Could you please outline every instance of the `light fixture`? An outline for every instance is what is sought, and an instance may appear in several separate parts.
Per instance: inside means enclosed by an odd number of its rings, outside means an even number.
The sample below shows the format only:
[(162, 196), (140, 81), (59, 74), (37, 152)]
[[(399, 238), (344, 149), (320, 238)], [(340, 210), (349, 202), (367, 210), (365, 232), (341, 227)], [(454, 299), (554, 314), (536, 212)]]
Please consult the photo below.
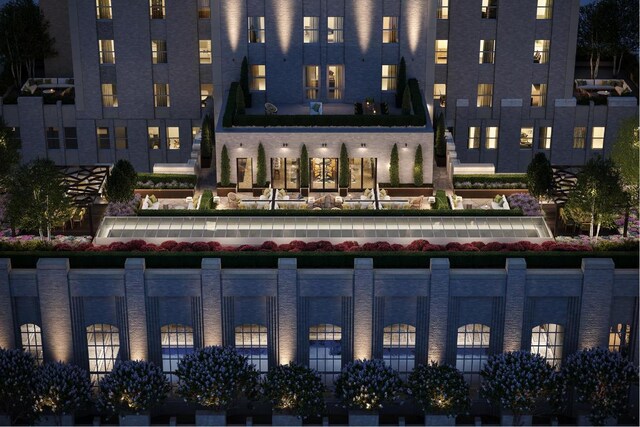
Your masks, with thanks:
[(367, 144), (366, 146), (366, 143), (361, 143), (360, 147), (362, 148), (366, 148)]
[(282, 143), (282, 148), (287, 148), (288, 147), (288, 143)]
[(243, 147), (243, 143), (240, 143), (239, 146), (241, 149)]
[(405, 143), (404, 146), (406, 148), (408, 148), (408, 143)]
[(327, 148), (327, 143), (322, 143), (321, 146), (323, 148)]

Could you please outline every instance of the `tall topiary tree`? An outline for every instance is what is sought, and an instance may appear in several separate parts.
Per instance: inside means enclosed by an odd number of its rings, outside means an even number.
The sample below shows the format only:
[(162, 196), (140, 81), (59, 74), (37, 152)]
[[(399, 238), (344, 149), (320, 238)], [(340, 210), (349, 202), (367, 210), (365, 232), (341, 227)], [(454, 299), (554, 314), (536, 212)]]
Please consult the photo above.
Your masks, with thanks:
[(300, 186), (304, 188), (309, 188), (309, 159), (307, 149), (304, 143), (301, 148), (300, 161)]
[(261, 187), (266, 187), (266, 157), (264, 148), (261, 142), (258, 147), (257, 163), (256, 186)]
[(230, 174), (231, 170), (230, 165), (230, 159), (228, 153), (226, 145), (223, 145), (221, 152), (221, 186), (230, 186)]
[(423, 186), (423, 161), (422, 146), (419, 144), (416, 149), (415, 156), (413, 172), (414, 184), (416, 186)]
[(349, 161), (347, 148), (344, 142), (341, 147), (340, 155), (339, 178), (339, 188), (348, 188), (350, 179)]
[(249, 80), (248, 61), (246, 55), (242, 61), (240, 75), (240, 86), (244, 95), (244, 105), (249, 108), (250, 108), (252, 104), (251, 97), (249, 89)]
[(74, 415), (75, 412), (81, 409), (91, 401), (91, 381), (87, 371), (75, 365), (59, 362), (53, 363), (47, 363), (38, 368), (37, 403), (37, 407), (39, 411), (50, 411), (54, 416), (56, 420), (56, 425), (63, 425), (63, 415)]
[(389, 172), (390, 182), (391, 186), (395, 187), (399, 186), (400, 182), (399, 173), (399, 158), (397, 144), (394, 144), (391, 152), (390, 161)]
[(421, 364), (415, 367), (408, 377), (408, 387), (412, 396), (426, 414), (440, 414), (455, 418), (459, 414), (465, 413), (470, 406), (469, 387), (461, 372), (449, 365), (439, 365), (436, 361), (429, 364)]
[(401, 107), (402, 107), (402, 114), (405, 115), (410, 115), (412, 110), (411, 96), (409, 87), (407, 86), (406, 86), (403, 92)]
[(549, 195), (552, 187), (553, 179), (553, 172), (551, 164), (544, 153), (541, 152), (536, 154), (527, 169), (527, 187), (530, 194), (540, 200), (541, 197)]
[(132, 199), (134, 194), (134, 190), (137, 183), (137, 174), (130, 162), (124, 159), (120, 159), (113, 167), (110, 174), (107, 179), (105, 187), (105, 191), (106, 197), (109, 202), (126, 202)]
[(395, 98), (396, 102), (396, 107), (398, 108), (402, 107), (403, 103), (403, 99), (407, 82), (406, 63), (404, 57), (401, 57), (398, 73), (396, 85), (396, 94)]
[(243, 91), (242, 86), (237, 86), (236, 97), (236, 114), (242, 115), (246, 113), (245, 106), (245, 95)]
[(441, 112), (438, 116), (436, 120), (435, 140), (434, 149), (436, 157), (442, 158), (446, 157), (446, 149), (445, 126), (445, 122), (443, 113)]
[(207, 159), (211, 159), (212, 155), (212, 132), (210, 116), (206, 115), (203, 121), (202, 127), (201, 138), (201, 157)]

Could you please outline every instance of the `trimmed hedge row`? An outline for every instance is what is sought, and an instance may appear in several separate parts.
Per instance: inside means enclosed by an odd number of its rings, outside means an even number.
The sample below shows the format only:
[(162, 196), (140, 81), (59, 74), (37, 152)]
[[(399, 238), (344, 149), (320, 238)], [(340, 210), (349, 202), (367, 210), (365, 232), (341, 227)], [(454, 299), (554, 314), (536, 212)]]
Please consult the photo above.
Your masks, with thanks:
[(525, 174), (501, 174), (497, 175), (453, 175), (453, 181), (454, 185), (461, 182), (482, 183), (513, 183), (517, 182), (522, 183), (526, 183), (527, 178)]
[(392, 210), (369, 210), (365, 209), (357, 210), (297, 210), (291, 209), (267, 210), (257, 209), (235, 210), (209, 210), (205, 211), (185, 210), (139, 210), (138, 216), (166, 217), (228, 216), (251, 217), (290, 217), (294, 216), (307, 217), (343, 217), (347, 216), (356, 217), (431, 217), (435, 216), (450, 217), (498, 217), (523, 216), (521, 209), (505, 210), (486, 210), (480, 209), (458, 210), (451, 210), (445, 197), (444, 201), (446, 208), (440, 210), (436, 209), (426, 210)]
[(152, 181), (155, 184), (159, 183), (163, 183), (175, 181), (179, 183), (185, 183), (189, 184), (194, 187), (195, 187), (198, 178), (194, 175), (172, 174), (165, 174), (143, 173), (137, 173), (137, 181), (140, 182)]

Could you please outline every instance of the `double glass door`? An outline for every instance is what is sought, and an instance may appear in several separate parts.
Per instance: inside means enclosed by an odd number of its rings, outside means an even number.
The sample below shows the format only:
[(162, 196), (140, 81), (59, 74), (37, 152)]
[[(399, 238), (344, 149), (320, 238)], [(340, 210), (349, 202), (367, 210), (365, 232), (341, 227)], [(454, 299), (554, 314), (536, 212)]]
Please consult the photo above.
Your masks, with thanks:
[(273, 188), (281, 189), (294, 190), (299, 188), (299, 159), (281, 158), (271, 158), (271, 182)]
[(376, 166), (377, 158), (349, 158), (350, 180), (349, 188), (355, 190), (361, 190), (375, 187), (376, 179), (376, 172), (377, 168)]
[(338, 158), (313, 158), (310, 160), (311, 186), (311, 190), (337, 190), (338, 186)]
[(253, 185), (252, 160), (252, 158), (237, 158), (237, 185), (239, 190), (244, 189), (252, 189)]

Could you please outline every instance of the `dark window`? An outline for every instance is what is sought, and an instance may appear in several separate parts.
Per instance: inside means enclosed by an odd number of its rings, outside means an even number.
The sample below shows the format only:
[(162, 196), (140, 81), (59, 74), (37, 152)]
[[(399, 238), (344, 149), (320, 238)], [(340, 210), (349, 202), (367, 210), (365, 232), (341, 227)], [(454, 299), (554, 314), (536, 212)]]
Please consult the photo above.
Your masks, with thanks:
[(128, 141), (127, 128), (125, 127), (116, 127), (115, 130), (115, 145), (116, 149), (128, 149)]
[(60, 147), (59, 132), (59, 128), (50, 127), (46, 129), (47, 148), (50, 149), (59, 149)]
[(77, 133), (77, 129), (74, 127), (66, 127), (64, 128), (65, 138), (65, 148), (68, 149), (78, 149)]
[(98, 148), (101, 149), (108, 149), (110, 148), (110, 144), (109, 129), (108, 127), (98, 127), (97, 130)]

